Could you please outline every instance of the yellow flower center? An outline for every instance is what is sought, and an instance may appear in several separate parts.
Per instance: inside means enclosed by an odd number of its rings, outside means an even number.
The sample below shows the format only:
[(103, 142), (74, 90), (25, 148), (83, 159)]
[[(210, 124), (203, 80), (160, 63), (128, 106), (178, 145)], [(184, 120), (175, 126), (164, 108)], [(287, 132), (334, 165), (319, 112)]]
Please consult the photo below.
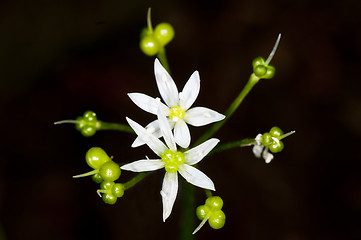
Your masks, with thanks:
[(178, 166), (185, 163), (185, 158), (183, 153), (178, 151), (176, 152), (174, 152), (169, 149), (162, 154), (161, 159), (164, 163), (165, 161), (165, 170), (168, 172), (172, 172), (170, 173), (177, 172), (178, 170)]
[(169, 118), (173, 121), (177, 122), (179, 119), (183, 119), (185, 116), (185, 112), (182, 108), (178, 106), (175, 106), (170, 109), (170, 111)]

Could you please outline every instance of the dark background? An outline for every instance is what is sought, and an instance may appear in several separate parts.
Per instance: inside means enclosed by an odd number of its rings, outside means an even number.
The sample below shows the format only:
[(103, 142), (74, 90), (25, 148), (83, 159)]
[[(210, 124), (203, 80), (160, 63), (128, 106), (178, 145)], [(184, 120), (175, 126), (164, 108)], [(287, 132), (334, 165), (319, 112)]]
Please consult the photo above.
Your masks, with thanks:
[[(175, 27), (176, 37), (167, 47), (167, 53), (173, 76), (180, 90), (194, 70), (199, 70), (201, 78), (201, 92), (194, 106), (205, 106), (223, 112), (245, 84), (251, 72), (251, 60), (257, 56), (268, 57), (278, 33), (282, 33), (282, 40), (272, 63), (278, 71), (272, 80), (263, 80), (255, 87), (235, 114), (216, 136), (223, 142), (255, 136), (278, 124), (284, 131), (296, 130), (296, 134), (284, 140), (285, 149), (268, 165), (253, 156), (250, 148), (236, 149), (213, 156), (201, 162), (200, 167), (215, 183), (218, 195), (222, 196), (227, 219), (224, 229), (212, 230), (207, 224), (197, 235), (198, 239), (296, 240), (315, 239), (361, 239), (361, 171), (360, 164), (361, 109), (360, 78), (361, 36), (360, 32), (361, 2), (356, 0), (334, 1), (270, 1), (232, 0), (215, 2), (203, 1), (24, 1), (0, 1), (0, 121), (1, 127), (0, 207), (1, 239), (177, 239), (179, 231), (180, 197), (176, 202), (171, 217), (163, 224), (161, 215), (162, 207), (159, 193), (164, 172), (158, 171), (127, 192), (114, 206), (105, 205), (95, 192), (98, 186), (88, 178), (72, 179), (73, 175), (90, 171), (84, 160), (85, 151), (94, 146), (102, 147), (119, 162), (130, 162), (152, 154), (148, 148), (130, 149), (134, 137), (126, 133), (102, 131), (90, 138), (85, 138), (70, 125), (54, 126), (53, 121), (75, 118), (87, 110), (95, 110), (100, 120), (125, 123), (125, 115), (144, 125), (153, 119), (151, 115), (140, 110), (127, 97), (127, 92), (141, 92), (158, 97), (153, 70), (154, 58), (144, 56), (138, 48), (140, 31), (146, 24), (147, 7), (152, 7), (153, 26), (162, 21), (170, 22)], [(204, 204), (203, 190), (196, 188), (196, 205)], [(193, 140), (208, 128), (193, 128)], [(126, 181), (135, 175), (123, 172), (120, 182)]]

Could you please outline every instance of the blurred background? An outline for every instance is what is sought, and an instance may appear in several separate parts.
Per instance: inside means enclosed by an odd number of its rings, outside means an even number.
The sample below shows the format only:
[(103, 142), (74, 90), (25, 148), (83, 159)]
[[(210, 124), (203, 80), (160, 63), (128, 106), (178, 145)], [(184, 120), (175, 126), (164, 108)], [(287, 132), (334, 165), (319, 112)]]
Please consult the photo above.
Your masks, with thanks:
[[(152, 7), (153, 26), (164, 21), (172, 24), (176, 32), (175, 38), (167, 47), (167, 54), (173, 77), (181, 90), (193, 71), (199, 70), (201, 78), (201, 91), (195, 105), (209, 107), (223, 113), (246, 83), (252, 70), (251, 63), (256, 56), (268, 57), (279, 32), (283, 35), (278, 50), (272, 62), (278, 71), (272, 80), (262, 80), (251, 92), (239, 109), (216, 136), (222, 143), (255, 136), (277, 125), (287, 132), (295, 129), (297, 133), (284, 140), (285, 149), (268, 165), (253, 156), (251, 148), (235, 149), (212, 156), (201, 162), (200, 167), (215, 183), (218, 195), (222, 197), (227, 218), (225, 227), (220, 230), (212, 230), (207, 224), (197, 234), (197, 239), (297, 240), (314, 239), (361, 239), (361, 160), (359, 155), (361, 130), (361, 89), (360, 78), (361, 36), (361, 2), (353, 0), (337, 1), (284, 0), (266, 1), (237, 0), (215, 1), (91, 1), (32, 1), (0, 1), (0, 122), (1, 126), (0, 209), (1, 239), (178, 239), (179, 233), (182, 185), (171, 217), (163, 224), (160, 191), (164, 171), (157, 171), (129, 191), (113, 206), (105, 205), (96, 193), (97, 186), (90, 178), (72, 179), (73, 175), (89, 171), (84, 158), (86, 151), (93, 146), (103, 147), (118, 162), (131, 162), (152, 154), (148, 148), (130, 149), (134, 136), (122, 132), (101, 131), (86, 139), (70, 125), (53, 126), (53, 122), (66, 119), (74, 119), (88, 110), (94, 110), (101, 121), (125, 123), (126, 115), (144, 125), (155, 118), (136, 107), (125, 94), (132, 92), (140, 92), (159, 97), (153, 71), (154, 58), (146, 57), (139, 49), (139, 33), (146, 24), (147, 7)], [(196, 188), (196, 206), (204, 204), (204, 191)], [(208, 127), (190, 129), (194, 140)], [(120, 182), (128, 181), (134, 174), (123, 172)]]

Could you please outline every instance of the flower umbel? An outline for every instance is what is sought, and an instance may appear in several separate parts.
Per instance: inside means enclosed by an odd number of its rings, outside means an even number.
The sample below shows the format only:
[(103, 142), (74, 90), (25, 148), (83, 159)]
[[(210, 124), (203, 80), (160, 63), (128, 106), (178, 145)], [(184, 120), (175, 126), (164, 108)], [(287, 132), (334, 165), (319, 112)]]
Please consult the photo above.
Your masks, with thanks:
[(284, 147), (284, 145), (282, 141), (280, 141), (296, 132), (292, 131), (285, 134), (284, 135), (283, 131), (278, 127), (275, 126), (270, 129), (270, 131), (263, 134), (259, 134), (257, 135), (253, 144), (254, 146), (252, 150), (256, 157), (261, 158), (261, 156), (263, 157), (266, 163), (270, 163), (273, 158), (274, 158), (273, 154), (270, 153), (269, 150), (273, 153), (277, 153), (282, 151)]
[[(158, 59), (155, 58), (154, 67), (156, 82), (161, 96), (165, 103), (166, 104), (161, 103), (160, 107), (157, 99), (141, 93), (130, 93), (128, 94), (132, 101), (143, 110), (156, 115), (159, 107), (165, 116), (167, 116), (172, 130), (174, 127), (174, 138), (176, 143), (181, 147), (186, 148), (190, 145), (191, 137), (187, 124), (194, 126), (202, 126), (225, 119), (225, 116), (211, 109), (203, 107), (198, 107), (190, 108), (196, 100), (200, 90), (200, 79), (198, 71), (194, 72), (189, 79), (181, 92), (179, 92), (175, 83), (169, 74), (161, 64)], [(159, 138), (163, 135), (159, 127), (159, 121), (155, 120), (146, 126), (147, 130)], [(144, 143), (139, 136), (134, 142), (132, 146), (135, 147), (142, 145)]]
[(136, 161), (122, 166), (121, 169), (136, 172), (152, 171), (165, 168), (166, 172), (164, 178), (161, 193), (163, 205), (163, 222), (170, 216), (176, 197), (178, 189), (178, 172), (190, 183), (196, 186), (215, 191), (214, 185), (211, 179), (202, 172), (196, 168), (191, 166), (199, 162), (218, 144), (219, 140), (214, 138), (210, 139), (196, 147), (184, 152), (178, 151), (176, 145), (176, 143), (167, 119), (162, 110), (159, 110), (157, 113), (160, 130), (165, 141), (166, 145), (155, 136), (140, 125), (129, 118), (126, 118), (129, 124), (134, 130), (140, 139), (144, 142), (158, 155), (159, 159), (150, 159), (148, 158)]

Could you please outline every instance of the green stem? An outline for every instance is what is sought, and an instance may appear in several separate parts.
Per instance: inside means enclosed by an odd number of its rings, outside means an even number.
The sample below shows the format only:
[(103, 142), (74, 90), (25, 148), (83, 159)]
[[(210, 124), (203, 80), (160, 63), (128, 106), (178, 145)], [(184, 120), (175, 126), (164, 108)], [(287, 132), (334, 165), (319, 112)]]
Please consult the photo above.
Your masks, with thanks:
[(208, 189), (204, 189), (205, 191), (205, 193), (207, 197), (208, 198), (213, 196), (212, 192)]
[(195, 224), (195, 218), (196, 214), (195, 209), (195, 189), (194, 185), (190, 184), (187, 182), (182, 178), (183, 182), (182, 186), (182, 203), (181, 205), (182, 207), (179, 226), (180, 226), (180, 234), (179, 239), (182, 240), (195, 240), (195, 236), (191, 234), (194, 230), (196, 225)]
[(134, 133), (133, 129), (129, 126), (124, 124), (115, 123), (111, 123), (107, 122), (98, 121), (99, 127), (97, 127), (97, 130), (114, 130), (121, 131), (125, 132)]
[(216, 123), (196, 141), (195, 145), (197, 145), (205, 141), (214, 135), (223, 125), (233, 114), (253, 87), (257, 84), (260, 79), (253, 73), (252, 73), (246, 85), (245, 86), (229, 107), (225, 113), (225, 119)]
[(165, 50), (164, 46), (163, 48), (162, 46), (157, 55), (157, 56), (160, 61), (165, 69), (166, 69), (169, 74), (171, 75), (171, 73), (167, 58)]
[(123, 184), (124, 186), (124, 190), (128, 190), (129, 189), (139, 182), (140, 181), (151, 172), (143, 172), (141, 173), (140, 173), (136, 176), (127, 182)]
[(248, 139), (244, 139), (236, 141), (223, 144), (220, 145), (214, 148), (207, 156), (214, 155), (212, 154), (217, 153), (234, 148), (240, 147), (251, 146), (253, 143), (254, 145), (255, 139), (253, 138), (246, 138)]

